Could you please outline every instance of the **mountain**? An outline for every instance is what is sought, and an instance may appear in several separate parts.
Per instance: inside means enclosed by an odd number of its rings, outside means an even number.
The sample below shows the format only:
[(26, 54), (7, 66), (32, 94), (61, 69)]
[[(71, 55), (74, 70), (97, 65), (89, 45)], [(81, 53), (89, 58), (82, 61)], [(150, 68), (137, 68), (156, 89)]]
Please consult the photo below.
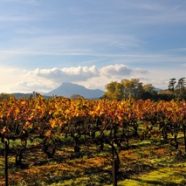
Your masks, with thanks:
[(62, 85), (57, 88), (46, 94), (48, 96), (55, 96), (53, 95), (59, 96), (70, 97), (75, 95), (79, 95), (84, 97), (85, 98), (91, 99), (96, 98), (101, 98), (99, 97), (103, 96), (104, 92), (98, 89), (90, 89), (86, 88), (83, 86), (71, 83), (63, 83)]

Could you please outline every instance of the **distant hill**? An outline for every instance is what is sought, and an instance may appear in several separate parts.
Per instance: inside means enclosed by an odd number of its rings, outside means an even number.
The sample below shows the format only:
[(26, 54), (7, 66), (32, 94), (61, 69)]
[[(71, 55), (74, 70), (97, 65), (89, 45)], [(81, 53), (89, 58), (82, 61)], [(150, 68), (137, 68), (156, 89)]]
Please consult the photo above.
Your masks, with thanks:
[(100, 98), (102, 95), (103, 97), (104, 92), (98, 89), (90, 89), (86, 88), (83, 86), (71, 83), (63, 83), (62, 85), (46, 94), (46, 96), (54, 96), (54, 95), (58, 96), (62, 96), (70, 98), (71, 97), (75, 95), (79, 95), (84, 97), (85, 98), (89, 99)]
[(15, 93), (11, 94), (11, 95), (18, 99), (23, 98), (29, 98), (34, 94), (30, 93)]
[(12, 96), (16, 98), (16, 99), (25, 98), (30, 98), (30, 96), (34, 95), (31, 93), (10, 93), (12, 94), (5, 93), (1, 93), (0, 95), (0, 99), (3, 99), (8, 98)]

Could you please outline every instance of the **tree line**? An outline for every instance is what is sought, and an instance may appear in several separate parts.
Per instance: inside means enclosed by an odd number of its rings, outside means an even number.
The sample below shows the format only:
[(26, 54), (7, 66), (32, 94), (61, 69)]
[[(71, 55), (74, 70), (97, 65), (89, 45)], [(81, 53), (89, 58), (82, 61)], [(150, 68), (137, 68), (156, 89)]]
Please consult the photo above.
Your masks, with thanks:
[(169, 81), (167, 89), (162, 90), (160, 89), (155, 88), (152, 84), (145, 84), (138, 79), (124, 79), (119, 82), (115, 81), (113, 81), (107, 84), (105, 88), (105, 93), (103, 97), (105, 98), (118, 100), (129, 99), (142, 99), (163, 100), (173, 100), (171, 99), (178, 100), (185, 100), (186, 98), (186, 79), (183, 77), (177, 80), (175, 79), (177, 78), (171, 78)]

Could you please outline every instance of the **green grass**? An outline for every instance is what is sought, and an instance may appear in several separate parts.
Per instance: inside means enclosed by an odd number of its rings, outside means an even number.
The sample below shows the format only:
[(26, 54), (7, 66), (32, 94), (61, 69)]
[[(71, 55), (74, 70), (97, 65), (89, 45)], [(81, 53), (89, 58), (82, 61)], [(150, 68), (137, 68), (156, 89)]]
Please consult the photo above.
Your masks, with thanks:
[[(24, 162), (29, 166), (23, 169), (14, 167), (15, 157), (13, 156), (9, 156), (10, 169), (9, 170), (11, 181), (10, 186), (30, 186), (34, 185), (43, 186), (84, 186), (102, 186), (109, 185), (111, 186), (112, 180), (111, 169), (112, 171), (111, 162), (111, 155), (108, 150), (103, 152), (97, 152), (95, 146), (89, 146), (89, 151), (86, 146), (81, 145), (82, 157), (79, 158), (71, 156), (73, 153), (73, 147), (69, 147), (63, 146), (58, 148), (55, 158), (51, 159), (47, 159), (46, 155), (38, 149), (29, 150), (25, 155)], [(165, 185), (169, 186), (174, 185), (186, 185), (186, 164), (186, 160), (182, 159), (176, 159), (176, 151), (171, 148), (169, 144), (155, 144), (148, 140), (137, 142), (135, 140), (130, 142), (133, 144), (131, 149), (120, 151), (121, 165), (119, 179), (119, 186), (125, 185), (128, 186), (161, 185)], [(3, 171), (4, 161), (3, 157), (0, 157), (0, 185), (4, 182), (4, 169)], [(183, 143), (180, 147), (183, 152)], [(91, 155), (87, 154), (90, 150)]]
[(138, 176), (133, 176), (132, 178), (119, 182), (118, 186), (143, 186), (150, 185), (148, 186), (159, 185), (165, 185), (169, 186), (174, 185), (182, 185), (184, 186), (186, 183), (186, 163), (181, 163), (183, 164), (177, 163), (173, 164), (172, 164), (167, 167), (160, 168), (156, 170), (152, 171), (151, 171), (148, 173), (141, 174)]

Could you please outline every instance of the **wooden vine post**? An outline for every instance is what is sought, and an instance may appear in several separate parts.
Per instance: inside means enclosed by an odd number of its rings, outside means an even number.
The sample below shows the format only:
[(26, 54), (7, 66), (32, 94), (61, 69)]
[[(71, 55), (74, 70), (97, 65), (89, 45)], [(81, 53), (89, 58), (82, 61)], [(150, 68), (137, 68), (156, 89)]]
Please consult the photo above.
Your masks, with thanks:
[(8, 152), (9, 146), (8, 141), (6, 138), (4, 141), (4, 151), (5, 165), (4, 169), (5, 179), (5, 186), (8, 186), (9, 185), (8, 180)]
[(185, 154), (186, 152), (186, 123), (184, 123), (182, 127), (183, 127), (184, 140), (185, 150)]
[(113, 186), (117, 186), (117, 173), (118, 175), (117, 170), (117, 160), (115, 157), (113, 160), (112, 170), (113, 178)]
[(119, 162), (119, 156), (118, 156), (116, 148), (115, 149), (114, 144), (112, 141), (112, 161), (113, 159), (112, 166), (112, 170), (113, 182), (113, 186), (117, 186), (118, 184), (118, 176)]

